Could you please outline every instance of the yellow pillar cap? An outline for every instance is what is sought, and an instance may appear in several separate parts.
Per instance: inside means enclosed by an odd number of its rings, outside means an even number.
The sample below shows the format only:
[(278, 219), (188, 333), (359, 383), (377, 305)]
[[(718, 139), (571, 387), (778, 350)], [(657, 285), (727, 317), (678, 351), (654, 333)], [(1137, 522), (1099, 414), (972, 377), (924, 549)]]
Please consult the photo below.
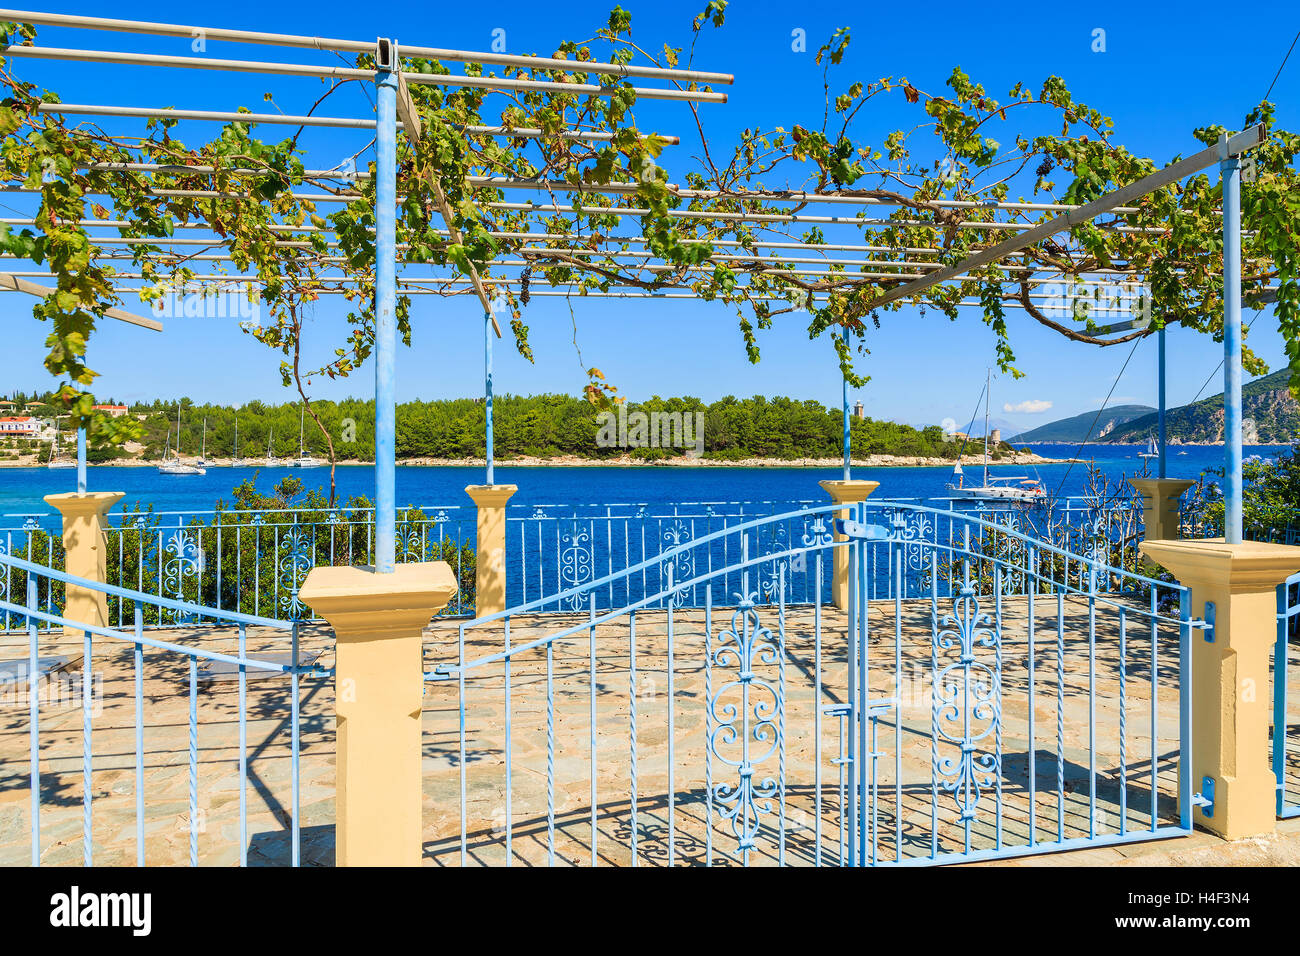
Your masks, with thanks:
[(518, 486), (511, 484), (503, 484), (499, 485), (468, 485), (465, 490), (479, 508), (503, 507), (518, 490)]
[(448, 563), (439, 561), (398, 564), (392, 573), (380, 574), (370, 567), (338, 567), (322, 566), (311, 569), (299, 591), (299, 598), (333, 626), (338, 640), (378, 638), (418, 633), (458, 590), (457, 580)]
[(43, 500), (66, 517), (91, 515), (104, 513), (125, 496), (125, 492), (97, 492), (48, 494)]
[(879, 482), (864, 480), (823, 480), (818, 483), (831, 497), (837, 503), (850, 503), (866, 500), (879, 486)]
[(1132, 478), (1129, 483), (1149, 500), (1156, 497), (1173, 498), (1180, 496), (1182, 492), (1196, 484), (1195, 480), (1166, 478)]
[(1234, 593), (1243, 593), (1273, 588), (1291, 574), (1300, 569), (1300, 546), (1251, 541), (1228, 545), (1223, 538), (1143, 541), (1139, 546), (1140, 551), (1172, 572), (1180, 583), (1187, 585), (1196, 582), (1226, 586)]

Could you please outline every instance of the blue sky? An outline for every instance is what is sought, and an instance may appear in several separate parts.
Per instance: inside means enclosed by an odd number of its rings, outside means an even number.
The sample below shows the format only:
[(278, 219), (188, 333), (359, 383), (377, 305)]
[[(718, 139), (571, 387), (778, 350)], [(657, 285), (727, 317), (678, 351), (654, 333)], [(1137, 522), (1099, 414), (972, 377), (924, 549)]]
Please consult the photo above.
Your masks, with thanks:
[[(779, 4), (736, 1), (721, 32), (705, 32), (696, 64), (736, 74), (728, 105), (701, 107), (711, 140), (726, 144), (744, 127), (821, 121), (821, 74), (811, 54), (791, 51), (791, 32), (803, 28), (813, 51), (836, 26), (851, 26), (854, 39), (835, 84), (901, 75), (934, 92), (957, 64), (998, 98), (1017, 80), (1035, 86), (1051, 73), (1062, 75), (1076, 96), (1115, 118), (1120, 142), (1159, 161), (1197, 148), (1190, 130), (1215, 121), (1237, 129), (1246, 111), (1262, 97), (1300, 24), (1300, 9), (1291, 3), (1257, 3), (1246, 17), (1224, 17), (1221, 5), (1182, 2), (1176, 12), (1129, 3), (1094, 3), (1081, 10), (1044, 5), (974, 9), (968, 4)], [(537, 361), (531, 366), (503, 342), (497, 349), (497, 390), (520, 393), (579, 392), (593, 364), (630, 399), (659, 395), (785, 394), (839, 404), (840, 382), (829, 342), (808, 340), (803, 315), (787, 315), (761, 337), (763, 360), (755, 367), (746, 360), (734, 314), (723, 305), (677, 301), (575, 300), (579, 362), (571, 317), (563, 299), (535, 299), (525, 315)], [(61, 12), (156, 20), (354, 38), (388, 35), (410, 44), (486, 50), (499, 27), (511, 52), (550, 53), (562, 39), (586, 39), (604, 20), (611, 3), (519, 4), (269, 4), (237, 2), (189, 9), (161, 3), (58, 4)], [(96, 392), (125, 400), (179, 396), (226, 402), (293, 399), (279, 384), (278, 358), (228, 321), (174, 319), (162, 335), (106, 322), (91, 342), (90, 365), (102, 374)], [(967, 420), (993, 356), (993, 337), (973, 309), (956, 322), (910, 309), (885, 316), (862, 367), (873, 379), (854, 394), (874, 417), (917, 423)], [(262, 92), (273, 89), (284, 112), (303, 112), (320, 91), (315, 81), (132, 67), (63, 66), (23, 61), (18, 74), (57, 89), (64, 101), (215, 109), (264, 108)], [(1070, 343), (1011, 309), (1012, 341), (1025, 379), (998, 378), (994, 385), (995, 418), (1026, 427), (1095, 408), (1111, 389), (1130, 346), (1103, 349)], [(471, 299), (414, 298), (414, 346), (399, 355), (399, 399), (471, 396), (481, 392), (482, 319)], [(0, 298), (8, 335), (1, 390), (52, 386), (41, 365), (46, 328), (29, 319), (30, 303), (13, 293)], [(1222, 348), (1210, 339), (1177, 329), (1169, 334), (1170, 403), (1191, 401), (1214, 370)], [(633, 15), (634, 38), (654, 49), (689, 40), (689, 21), (704, 3), (623, 1)], [(187, 54), (187, 40), (43, 30), (43, 44)], [(1140, 344), (1110, 403), (1155, 403), (1155, 341)], [(1294, 129), (1300, 121), (1300, 58), (1297, 54), (1273, 88), (1281, 125)], [(331, 165), (365, 143), (360, 133), (317, 131), (305, 138), (321, 165)], [(690, 115), (679, 105), (653, 105), (637, 111), (642, 127), (687, 134)], [(337, 304), (328, 299), (311, 319), (310, 340), (325, 355), (342, 329)], [(858, 133), (874, 142), (908, 116), (897, 101), (864, 112)], [(1248, 339), (1274, 369), (1283, 365), (1281, 339), (1266, 312)], [(372, 370), (367, 366), (344, 383), (313, 383), (317, 398), (372, 394)], [(207, 56), (293, 59), (269, 48), (209, 44)], [(331, 103), (328, 115), (365, 115), (366, 103), (359, 91)], [(690, 150), (666, 161), (673, 173), (689, 165)], [(1035, 413), (1002, 411), (1021, 402), (1047, 408)], [(1105, 30), (1106, 52), (1091, 52), (1097, 28)], [(22, 208), (22, 199), (8, 196), (4, 216)], [(181, 128), (181, 137), (197, 142), (205, 130)], [(1217, 375), (1204, 394), (1221, 390)]]

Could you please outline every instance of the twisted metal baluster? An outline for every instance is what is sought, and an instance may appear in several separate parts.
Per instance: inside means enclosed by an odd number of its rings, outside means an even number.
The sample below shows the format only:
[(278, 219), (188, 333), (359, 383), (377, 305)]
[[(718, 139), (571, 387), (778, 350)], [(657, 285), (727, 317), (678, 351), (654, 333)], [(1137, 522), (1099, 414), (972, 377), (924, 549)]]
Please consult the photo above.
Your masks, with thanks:
[(554, 642), (548, 641), (546, 645), (546, 726), (547, 746), (546, 750), (547, 798), (548, 866), (554, 867), (555, 857), (555, 737), (554, 714), (553, 663)]
[(785, 722), (786, 664), (785, 660), (786, 648), (785, 632), (786, 594), (785, 565), (781, 564), (778, 568), (779, 601), (778, 608), (778, 679), (780, 690), (777, 715), (777, 729), (779, 796), (780, 811), (778, 849), (778, 866), (785, 866), (786, 842), (786, 734)]
[(706, 867), (712, 867), (713, 837), (713, 802), (712, 749), (710, 745), (713, 735), (713, 709), (711, 703), (713, 699), (712, 666), (713, 661), (712, 644), (712, 583), (705, 586), (705, 718), (706, 831)]
[(137, 601), (134, 604), (134, 635), (136, 639), (133, 650), (135, 703), (135, 774), (137, 841), (137, 866), (143, 867), (145, 863), (144, 816), (144, 767), (143, 744), (143, 644), (141, 640), (143, 633), (143, 617), (141, 603)]
[(93, 776), (92, 715), (92, 634), (86, 629), (83, 633), (84, 645), (83, 656), (82, 695), (83, 737), (83, 851), (84, 865), (89, 868), (92, 864), (93, 845), (92, 822)]
[(509, 618), (503, 621), (504, 655), (503, 667), (504, 673), (504, 696), (503, 709), (505, 740), (504, 745), (505, 777), (506, 788), (505, 799), (505, 833), (504, 838), (507, 868), (512, 865), (513, 847), (512, 807), (513, 801), (513, 766), (511, 694), (512, 666), (511, 644)]
[(637, 841), (638, 836), (637, 773), (638, 766), (637, 745), (636, 633), (636, 623), (635, 610), (629, 613), (629, 681), (630, 751), (630, 819), (631, 866), (638, 866), (638, 856)]
[(1057, 634), (1057, 711), (1056, 715), (1057, 743), (1058, 823), (1058, 842), (1064, 840), (1064, 759), (1063, 750), (1064, 728), (1064, 681), (1065, 677), (1064, 656), (1064, 590), (1057, 589), (1057, 606), (1058, 623)]
[[(28, 680), (30, 767), (29, 771), (31, 795), (31, 866), (38, 867), (41, 859), (40, 840), (40, 809), (41, 779), (39, 757), (39, 707), (40, 685), (38, 633), (38, 622), (29, 614), (26, 618), (29, 642)], [(27, 582), (26, 609), (30, 612), (36, 609), (38, 597), (36, 578), (28, 573)]]
[(598, 861), (597, 851), (598, 821), (597, 767), (596, 664), (596, 641), (594, 623), (596, 615), (595, 597), (594, 593), (589, 596), (589, 721), (590, 735), (589, 740), (590, 762), (590, 818), (591, 864), (594, 868)]
[(1127, 831), (1127, 759), (1126, 736), (1127, 729), (1126, 670), (1126, 610), (1122, 605), (1119, 609), (1119, 655), (1118, 666), (1119, 688), (1120, 782), (1120, 833), (1124, 835)]
[(197, 659), (190, 655), (189, 660), (189, 752), (189, 834), (190, 866), (197, 867), (198, 799), (197, 761), (198, 757), (197, 726)]
[(1028, 653), (1027, 668), (1028, 708), (1027, 712), (1029, 807), (1029, 846), (1033, 847), (1037, 843), (1036, 796), (1036, 776), (1035, 687), (1036, 666), (1035, 647), (1035, 598), (1039, 584), (1038, 571), (1038, 550), (1030, 546), (1027, 555), (1026, 597), (1028, 620)]
[(239, 733), (239, 782), (240, 866), (247, 867), (247, 687), (247, 642), (246, 625), (240, 622), (238, 634), (239, 676), (238, 701)]

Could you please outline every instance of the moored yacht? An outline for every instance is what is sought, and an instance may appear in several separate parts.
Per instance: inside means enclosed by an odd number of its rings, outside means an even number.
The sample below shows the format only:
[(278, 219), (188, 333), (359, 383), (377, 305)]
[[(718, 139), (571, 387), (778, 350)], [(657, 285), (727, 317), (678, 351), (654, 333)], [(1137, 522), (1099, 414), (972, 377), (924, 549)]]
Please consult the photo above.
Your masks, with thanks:
[(982, 483), (977, 486), (966, 486), (964, 473), (959, 458), (952, 474), (952, 480), (947, 484), (949, 498), (961, 500), (977, 500), (1001, 502), (1019, 502), (1032, 503), (1045, 499), (1047, 493), (1039, 480), (1023, 476), (992, 476), (989, 472), (989, 394), (991, 386), (991, 368), (986, 379), (985, 399), (984, 446)]
[(157, 468), (159, 474), (173, 476), (193, 476), (206, 474), (206, 468), (201, 464), (184, 462), (179, 455), (181, 427), (181, 407), (178, 401), (177, 412), (177, 443), (175, 456), (172, 454), (170, 446), (170, 428), (164, 458)]
[(300, 409), (300, 441), (299, 456), (286, 464), (296, 467), (303, 468), (321, 467), (324, 463), (316, 458), (305, 454), (304, 449), (304, 433), (303, 428), (304, 424), (305, 406)]

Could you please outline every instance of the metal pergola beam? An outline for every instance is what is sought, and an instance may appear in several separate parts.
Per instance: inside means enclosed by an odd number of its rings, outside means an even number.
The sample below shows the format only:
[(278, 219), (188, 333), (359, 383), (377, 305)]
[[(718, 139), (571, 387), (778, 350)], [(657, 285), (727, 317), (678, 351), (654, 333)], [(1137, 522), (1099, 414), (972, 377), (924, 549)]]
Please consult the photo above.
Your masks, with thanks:
[[(1082, 224), (1119, 206), (1181, 180), (1219, 162), (1222, 146), (1212, 146), (1128, 185), (1115, 189), (1075, 210), (1068, 211), (1017, 236), (975, 253), (959, 263), (881, 294), (871, 301), (871, 307), (878, 307), (915, 295), (936, 284), (990, 264), (1010, 253), (1019, 251), (1061, 232)], [(1236, 134), (1226, 140), (1228, 155), (1235, 156), (1263, 142), (1265, 138), (1265, 127), (1260, 124)]]
[[(8, 290), (21, 292), (41, 298), (45, 298), (55, 290), (9, 272), (0, 272), (0, 290)], [(163, 331), (162, 323), (154, 319), (142, 317), (115, 307), (111, 307), (104, 310), (103, 316), (154, 331)]]
[[(118, 106), (87, 104), (42, 104), (36, 107), (37, 113), (129, 118), (166, 119), (277, 125), (374, 130), (377, 122), (368, 119), (348, 117), (332, 117), (268, 113)], [(550, 135), (539, 128), (450, 124), (462, 131), (473, 134), (500, 136), (507, 138), (552, 138), (609, 142), (614, 134), (579, 129), (563, 130)], [(668, 145), (680, 145), (680, 137), (655, 134), (642, 134), (641, 139), (657, 138)], [(322, 196), (321, 201), (339, 201), (342, 197)], [(349, 201), (361, 197), (352, 195), (343, 201)], [(405, 119), (398, 127), (405, 125)]]
[[(15, 21), (34, 25), (189, 38), (201, 36), (209, 40), (342, 52), (373, 53), (374, 41), (353, 40), (164, 23), (16, 10), (0, 10), (0, 20)], [(679, 81), (732, 84), (735, 76), (724, 73), (656, 67), (646, 67), (551, 58), (414, 46), (403, 46), (404, 55), (422, 58), (520, 67), (532, 70), (540, 69), (630, 77), (657, 78)]]
[[(60, 62), (76, 62), (175, 68), (370, 82), (377, 76), (376, 71), (350, 67), (321, 66), (306, 64), (228, 59), (37, 46), (9, 46), (4, 56)], [(444, 74), (408, 72), (402, 75), (412, 84), (481, 89), (490, 91), (553, 92), (585, 96), (610, 97), (624, 88), (614, 85), (599, 85)], [(632, 87), (632, 91), (639, 99), (713, 103), (726, 103), (727, 95), (722, 93), (648, 87)]]

